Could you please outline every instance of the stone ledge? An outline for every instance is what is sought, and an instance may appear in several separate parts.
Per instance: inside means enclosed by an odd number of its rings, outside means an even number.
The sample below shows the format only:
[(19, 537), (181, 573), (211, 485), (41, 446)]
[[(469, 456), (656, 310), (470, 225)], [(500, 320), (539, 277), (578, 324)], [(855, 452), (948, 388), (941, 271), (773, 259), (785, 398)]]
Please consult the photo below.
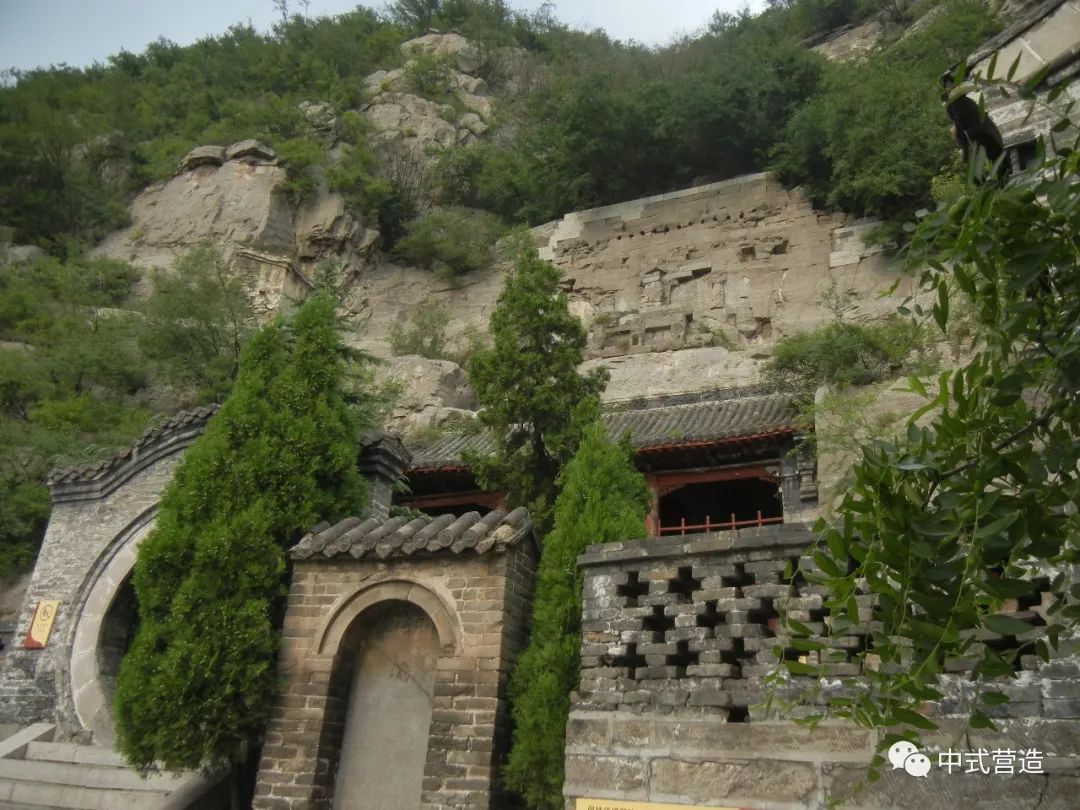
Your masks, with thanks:
[(784, 524), (706, 533), (681, 535), (676, 537), (651, 538), (618, 543), (596, 544), (587, 547), (584, 553), (577, 558), (579, 566), (586, 567), (615, 562), (728, 552), (768, 548), (788, 547), (803, 548), (812, 543), (813, 535), (808, 525), (801, 523)]

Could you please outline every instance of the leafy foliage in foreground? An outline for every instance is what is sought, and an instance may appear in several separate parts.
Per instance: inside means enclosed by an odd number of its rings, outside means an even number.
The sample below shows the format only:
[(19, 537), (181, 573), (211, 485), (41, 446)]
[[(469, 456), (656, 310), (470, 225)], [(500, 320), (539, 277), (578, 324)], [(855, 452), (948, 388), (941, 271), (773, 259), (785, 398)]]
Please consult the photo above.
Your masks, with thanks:
[[(830, 712), (873, 728), (894, 727), (881, 741), (882, 751), (900, 736), (916, 740), (919, 730), (936, 728), (923, 707), (943, 697), (940, 678), (949, 660), (970, 659), (977, 687), (969, 722), (975, 728), (992, 727), (989, 708), (1008, 699), (997, 685), (1015, 675), (1019, 656), (1034, 653), (1046, 661), (1080, 621), (1080, 584), (1074, 580), (1080, 549), (1076, 504), (1080, 498), (1080, 330), (1080, 154), (1075, 143), (1037, 168), (1015, 176), (1005, 189), (984, 180), (954, 203), (926, 216), (914, 231), (905, 256), (923, 291), (937, 296), (930, 315), (944, 334), (954, 314), (954, 289), (967, 298), (978, 325), (973, 358), (963, 368), (942, 373), (934, 396), (913, 376), (909, 388), (927, 400), (910, 418), (905, 435), (864, 447), (834, 524), (818, 523), (821, 540), (813, 556), (827, 590), (832, 634), (842, 635), (855, 625), (873, 622), (869, 649), (853, 654), (868, 687), (831, 702)], [(1039, 582), (1050, 587), (1053, 602), (1044, 613), (1021, 618), (1009, 614), (1017, 601), (1037, 594)], [(796, 644), (827, 663), (837, 652), (807, 637), (796, 621), (788, 623)], [(784, 665), (793, 674), (822, 675), (817, 665), (794, 662)], [(992, 173), (973, 155), (971, 177)], [(870, 609), (859, 609), (859, 596), (870, 596)], [(1003, 637), (1001, 644), (981, 644), (987, 638)]]
[(578, 687), (582, 605), (582, 574), (575, 561), (588, 545), (637, 537), (642, 533), (650, 497), (643, 477), (634, 469), (630, 445), (611, 443), (602, 424), (596, 421), (585, 429), (579, 450), (560, 475), (562, 487), (556, 503), (554, 528), (544, 541), (533, 608), (533, 629), (528, 646), (517, 664), (510, 685), (515, 731), (506, 773), (508, 785), (523, 796), (529, 809), (558, 810), (564, 806), (563, 796), (565, 731), (570, 707), (570, 693)]
[(561, 276), (557, 267), (539, 258), (534, 246), (523, 244), (515, 268), (508, 276), (490, 320), (491, 347), (475, 352), (468, 363), (469, 382), (481, 406), (480, 419), (496, 440), (495, 456), (470, 458), (469, 463), (484, 489), (506, 489), (510, 505), (528, 505), (541, 537), (547, 532), (555, 500), (559, 472), (577, 450), (584, 428), (599, 415), (599, 395), (607, 381), (607, 370), (597, 369), (583, 375), (578, 372), (587, 336), (582, 323), (569, 311), (567, 294), (559, 289)]
[(184, 458), (163, 497), (155, 530), (140, 548), (133, 578), (141, 615), (138, 632), (119, 674), (115, 716), (121, 749), (130, 763), (144, 773), (158, 766), (168, 769), (213, 768), (244, 761), (250, 744), (259, 738), (276, 688), (274, 658), (285, 569), (284, 549), (304, 530), (323, 519), (336, 519), (362, 510), (367, 498), (365, 483), (355, 467), (360, 431), (368, 424), (347, 400), (345, 351), (338, 337), (334, 301), (320, 294), (302, 305), (289, 325), (275, 323), (260, 330), (246, 346), (234, 391)]

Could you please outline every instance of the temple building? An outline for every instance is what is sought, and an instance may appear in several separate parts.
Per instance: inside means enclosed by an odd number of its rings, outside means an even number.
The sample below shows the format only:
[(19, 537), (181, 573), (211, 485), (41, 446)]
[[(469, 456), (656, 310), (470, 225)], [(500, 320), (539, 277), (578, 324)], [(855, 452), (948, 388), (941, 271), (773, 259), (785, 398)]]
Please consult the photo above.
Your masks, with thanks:
[[(806, 419), (800, 419), (789, 397), (760, 388), (743, 388), (638, 400), (605, 409), (602, 419), (613, 440), (628, 435), (635, 452), (635, 465), (645, 475), (653, 500), (644, 535), (654, 537), (804, 521), (817, 504), (815, 463), (805, 441), (808, 433)], [(486, 454), (494, 449), (489, 435), (477, 432), (446, 436), (416, 449), (407, 471), (410, 493), (396, 497), (395, 502), (433, 515), (456, 514), (505, 506), (505, 493), (481, 491), (463, 459), (467, 453)]]

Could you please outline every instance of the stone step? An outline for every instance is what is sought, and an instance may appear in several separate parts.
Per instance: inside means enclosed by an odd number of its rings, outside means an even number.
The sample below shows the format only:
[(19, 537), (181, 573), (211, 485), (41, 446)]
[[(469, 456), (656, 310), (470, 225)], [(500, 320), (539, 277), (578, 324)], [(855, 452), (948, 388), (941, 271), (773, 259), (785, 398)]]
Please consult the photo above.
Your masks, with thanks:
[(144, 780), (134, 770), (110, 765), (89, 764), (29, 758), (22, 760), (0, 760), (0, 779), (61, 785), (77, 786), (98, 789), (111, 789), (131, 791), (153, 791), (165, 793), (174, 790), (186, 780), (184, 776), (176, 777), (166, 774), (154, 774)]
[(0, 807), (8, 807), (12, 805), (24, 805), (41, 810), (45, 808), (52, 810), (160, 810), (166, 795), (163, 791), (135, 791), (107, 790), (58, 784), (49, 784), (0, 778)]
[(124, 758), (117, 752), (100, 746), (81, 744), (70, 742), (43, 742), (35, 741), (28, 744), (24, 758), (34, 760), (109, 766), (121, 768), (127, 768)]

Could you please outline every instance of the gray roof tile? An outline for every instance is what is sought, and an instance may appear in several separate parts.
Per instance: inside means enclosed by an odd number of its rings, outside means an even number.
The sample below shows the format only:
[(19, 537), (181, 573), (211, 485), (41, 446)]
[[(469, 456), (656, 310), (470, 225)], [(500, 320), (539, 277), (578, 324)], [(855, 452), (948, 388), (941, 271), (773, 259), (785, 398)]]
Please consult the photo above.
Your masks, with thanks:
[[(797, 429), (796, 411), (787, 395), (751, 388), (723, 390), (709, 394), (640, 401), (619, 409), (609, 409), (601, 417), (613, 440), (629, 432), (633, 446), (641, 451), (689, 443), (733, 440)], [(468, 451), (483, 455), (494, 453), (495, 444), (489, 433), (447, 436), (425, 447), (411, 449), (414, 455), (409, 470), (435, 469), (464, 466), (463, 455)]]
[(83, 465), (58, 469), (51, 472), (48, 478), (48, 485), (66, 484), (102, 478), (137, 457), (148, 447), (178, 432), (203, 426), (218, 409), (217, 403), (178, 413), (152, 424), (134, 444), (103, 459)]
[(309, 533), (293, 547), (291, 554), (295, 560), (331, 559), (347, 554), (357, 559), (366, 558), (384, 559), (435, 554), (482, 554), (514, 545), (532, 532), (531, 519), (526, 509), (518, 508), (508, 513), (497, 509), (483, 516), (473, 511), (460, 517), (445, 515), (434, 517), (425, 515), (412, 519), (399, 517), (382, 520), (373, 518), (361, 521), (353, 516), (320, 531)]

